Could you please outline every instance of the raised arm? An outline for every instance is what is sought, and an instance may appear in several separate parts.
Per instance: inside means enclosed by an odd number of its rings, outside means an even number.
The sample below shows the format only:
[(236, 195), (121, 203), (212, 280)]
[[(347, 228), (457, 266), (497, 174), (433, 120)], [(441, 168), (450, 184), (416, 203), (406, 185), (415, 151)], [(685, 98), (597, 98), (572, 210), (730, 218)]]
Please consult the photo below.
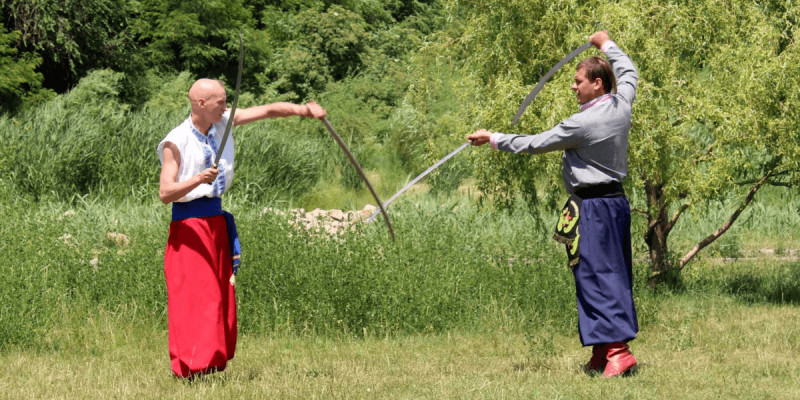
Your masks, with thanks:
[(234, 119), (234, 125), (242, 125), (262, 119), (295, 116), (299, 116), (311, 118), (321, 119), (326, 116), (326, 111), (314, 101), (310, 101), (303, 105), (284, 102), (279, 102), (242, 109), (236, 111)]
[(617, 85), (617, 98), (618, 98), (630, 104), (634, 101), (638, 80), (638, 73), (632, 61), (609, 37), (607, 31), (600, 31), (590, 36), (590, 42), (605, 53), (616, 77)]

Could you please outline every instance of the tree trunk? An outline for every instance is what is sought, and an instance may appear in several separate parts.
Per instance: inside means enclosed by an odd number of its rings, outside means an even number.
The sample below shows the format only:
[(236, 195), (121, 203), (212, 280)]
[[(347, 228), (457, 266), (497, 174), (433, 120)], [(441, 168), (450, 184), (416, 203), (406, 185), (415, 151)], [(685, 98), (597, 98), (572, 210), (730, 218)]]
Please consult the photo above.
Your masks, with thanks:
[(669, 222), (666, 216), (666, 207), (663, 190), (663, 185), (655, 183), (648, 179), (644, 179), (647, 203), (647, 210), (648, 228), (643, 238), (648, 246), (651, 265), (651, 274), (648, 280), (648, 285), (652, 288), (654, 288), (659, 278), (668, 273), (671, 267), (668, 257), (668, 250), (667, 239), (670, 229)]
[(679, 278), (680, 272), (697, 253), (717, 239), (729, 229), (737, 219), (741, 213), (752, 201), (757, 191), (775, 174), (770, 171), (760, 178), (750, 190), (740, 205), (723, 225), (713, 233), (702, 240), (679, 261), (670, 258), (667, 243), (668, 235), (683, 212), (690, 206), (689, 202), (685, 203), (675, 212), (671, 218), (667, 218), (667, 205), (663, 191), (663, 185), (655, 183), (643, 175), (647, 202), (648, 229), (643, 237), (649, 249), (651, 265), (651, 273), (647, 284), (654, 289), (657, 283)]

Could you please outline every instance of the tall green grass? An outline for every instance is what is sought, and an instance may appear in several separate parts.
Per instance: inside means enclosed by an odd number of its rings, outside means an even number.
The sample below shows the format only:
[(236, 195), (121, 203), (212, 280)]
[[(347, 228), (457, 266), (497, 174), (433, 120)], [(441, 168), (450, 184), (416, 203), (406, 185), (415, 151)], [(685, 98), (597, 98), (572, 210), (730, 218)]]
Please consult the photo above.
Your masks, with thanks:
[[(336, 239), (310, 236), (289, 226), (284, 217), (261, 212), (261, 208), (226, 203), (236, 214), (245, 257), (237, 281), (241, 330), (245, 333), (279, 332), (305, 334), (381, 335), (414, 332), (438, 332), (479, 323), (489, 309), (511, 314), (520, 324), (547, 323), (565, 331), (573, 327), (574, 290), (558, 246), (530, 226), (524, 213), (512, 215), (488, 213), (467, 202), (398, 205), (393, 211), (397, 242), (391, 242), (381, 220)], [(60, 347), (69, 341), (56, 333), (64, 326), (102, 310), (126, 313), (133, 309), (144, 324), (164, 324), (166, 296), (163, 278), (163, 254), (170, 209), (154, 200), (145, 205), (134, 201), (115, 204), (82, 198), (75, 203), (36, 204), (30, 200), (2, 207), (4, 220), (15, 220), (15, 228), (3, 223), (0, 294), (0, 346)], [(111, 239), (108, 233), (126, 234), (128, 245)]]
[[(2, 206), (3, 225), (0, 238), (2, 242), (0, 268), (3, 275), (0, 282), (0, 295), (2, 311), (0, 318), (0, 347), (11, 345), (58, 347), (65, 345), (64, 338), (49, 333), (56, 331), (69, 333), (74, 324), (100, 309), (117, 310), (125, 307), (144, 310), (141, 315), (143, 323), (156, 323), (164, 311), (156, 304), (163, 304), (162, 286), (154, 274), (159, 269), (152, 262), (163, 250), (167, 226), (154, 224), (166, 217), (165, 209), (153, 203), (144, 207), (134, 202), (122, 203), (112, 210), (94, 201), (80, 197), (75, 204), (61, 203), (36, 204), (29, 200), (21, 199), (16, 203)], [(125, 234), (129, 243), (118, 243), (109, 237), (109, 233)]]
[[(156, 151), (158, 141), (190, 115), (186, 93), (193, 80), (188, 74), (162, 79), (148, 103), (134, 109), (118, 100), (123, 74), (105, 70), (94, 72), (82, 80), (73, 90), (42, 105), (15, 116), (0, 116), (0, 130), (3, 144), (0, 148), (0, 158), (18, 194), (30, 196), (37, 200), (72, 200), (74, 196), (91, 195), (95, 197), (148, 201), (157, 190), (160, 167)], [(276, 198), (287, 199), (302, 195), (315, 185), (322, 175), (324, 162), (328, 156), (327, 143), (318, 135), (302, 134), (313, 128), (307, 123), (303, 125), (293, 121), (267, 121), (241, 127), (236, 130), (237, 161), (236, 180), (245, 182), (234, 187), (240, 196), (256, 201)], [(244, 95), (244, 103), (254, 100)]]
[(560, 320), (572, 306), (571, 275), (559, 258), (558, 249), (537, 232), (525, 229), (526, 217), (485, 213), (464, 204), (427, 205), (419, 208), (412, 206), (398, 207), (392, 212), (397, 239), (396, 243), (389, 242), (386, 228), (380, 220), (344, 237), (341, 241), (303, 235), (295, 232), (278, 217), (267, 214), (247, 225), (244, 245), (252, 249), (254, 256), (247, 260), (249, 267), (243, 269), (240, 303), (244, 323), (265, 330), (283, 326), (291, 332), (318, 332), (343, 331), (357, 334), (368, 333), (380, 335), (390, 333), (440, 331), (474, 324), (488, 307), (506, 308), (518, 317), (545, 320)]
[[(543, 224), (523, 205), (509, 213), (492, 211), (464, 197), (413, 195), (394, 204), (390, 210), (398, 241), (392, 243), (380, 218), (337, 238), (313, 236), (289, 226), (286, 217), (263, 211), (261, 206), (227, 197), (223, 205), (236, 214), (245, 256), (237, 281), (241, 331), (246, 334), (278, 333), (308, 335), (389, 335), (477, 328), (484, 324), (509, 325), (512, 330), (545, 326), (558, 333), (573, 332), (576, 323), (573, 277), (565, 263), (562, 247), (550, 239), (550, 225)], [(166, 296), (163, 275), (163, 260), (170, 210), (151, 195), (150, 200), (108, 201), (89, 196), (76, 197), (70, 202), (39, 202), (14, 194), (12, 185), (1, 190), (0, 263), (0, 347), (62, 348), (69, 345), (71, 328), (100, 311), (153, 326), (165, 327)], [(728, 295), (748, 303), (797, 304), (800, 300), (800, 280), (797, 274), (797, 262), (761, 260), (748, 263), (731, 263), (710, 258), (687, 268), (686, 285), (671, 290)], [(641, 324), (645, 327), (654, 319), (662, 289), (654, 293), (644, 287), (649, 266), (636, 262), (634, 290)], [(127, 243), (109, 236), (109, 232), (127, 236)], [(642, 250), (634, 250), (636, 259), (647, 260)], [(755, 220), (761, 219), (759, 207), (753, 209)], [(549, 210), (542, 210), (546, 222)]]

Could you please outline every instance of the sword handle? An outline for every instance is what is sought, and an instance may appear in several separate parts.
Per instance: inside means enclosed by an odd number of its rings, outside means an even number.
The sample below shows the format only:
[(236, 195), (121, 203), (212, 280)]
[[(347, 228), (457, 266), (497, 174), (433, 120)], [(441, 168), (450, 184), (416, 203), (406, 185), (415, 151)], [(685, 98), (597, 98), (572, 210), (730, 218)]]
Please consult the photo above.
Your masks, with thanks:
[[(212, 167), (214, 168), (218, 168), (218, 167), (217, 163), (212, 163)], [(213, 181), (211, 182), (203, 183), (207, 185), (212, 185), (213, 183)]]

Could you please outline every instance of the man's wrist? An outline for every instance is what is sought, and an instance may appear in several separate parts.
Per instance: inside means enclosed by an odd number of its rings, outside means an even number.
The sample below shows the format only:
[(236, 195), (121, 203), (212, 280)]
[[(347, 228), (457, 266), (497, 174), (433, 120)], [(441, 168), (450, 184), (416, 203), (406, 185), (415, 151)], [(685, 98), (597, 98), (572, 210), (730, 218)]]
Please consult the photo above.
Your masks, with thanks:
[(498, 132), (494, 132), (492, 133), (491, 133), (489, 142), (492, 149), (497, 149), (497, 142), (502, 134), (503, 133)]
[(609, 39), (604, 42), (600, 49), (603, 53), (606, 53), (610, 47), (615, 46), (616, 46), (616, 43), (613, 41)]

